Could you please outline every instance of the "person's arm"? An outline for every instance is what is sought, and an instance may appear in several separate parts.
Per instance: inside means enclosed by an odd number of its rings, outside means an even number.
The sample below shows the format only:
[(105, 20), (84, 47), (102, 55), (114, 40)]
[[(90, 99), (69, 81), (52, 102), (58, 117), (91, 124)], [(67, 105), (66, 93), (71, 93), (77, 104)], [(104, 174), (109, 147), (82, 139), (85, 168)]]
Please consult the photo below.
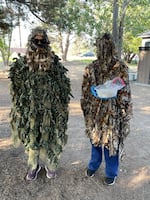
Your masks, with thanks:
[(91, 105), (89, 105), (90, 101), (89, 95), (91, 95), (90, 90), (91, 83), (91, 79), (89, 71), (89, 67), (87, 66), (85, 69), (85, 71), (83, 77), (81, 92), (81, 108), (83, 112), (84, 117), (87, 116), (87, 115), (89, 111), (88, 107)]
[(131, 91), (129, 79), (128, 68), (126, 65), (123, 65), (122, 69), (122, 73), (121, 77), (122, 76), (121, 78), (124, 80), (125, 84), (125, 86), (121, 91), (120, 89), (119, 94), (118, 97), (119, 95), (118, 101), (119, 99), (122, 109), (122, 113), (124, 117), (124, 113), (125, 114), (127, 118), (131, 118), (132, 112), (132, 106)]

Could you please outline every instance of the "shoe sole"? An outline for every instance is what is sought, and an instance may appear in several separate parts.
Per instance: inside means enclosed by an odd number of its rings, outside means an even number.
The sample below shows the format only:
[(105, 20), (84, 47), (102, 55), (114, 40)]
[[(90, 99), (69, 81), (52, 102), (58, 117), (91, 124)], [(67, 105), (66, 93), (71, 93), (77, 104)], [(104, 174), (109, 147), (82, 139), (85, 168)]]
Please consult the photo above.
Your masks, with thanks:
[(46, 174), (46, 177), (49, 179), (54, 179), (58, 176), (55, 174), (55, 176), (51, 176), (51, 177)]
[(37, 176), (40, 170), (41, 170), (41, 166), (39, 166), (39, 167), (34, 178), (34, 179), (29, 178), (27, 174), (26, 179), (26, 180), (30, 181), (38, 179), (37, 178)]
[(53, 179), (57, 177), (57, 174), (56, 174), (53, 176), (48, 176), (48, 170), (46, 166), (45, 167), (46, 173), (46, 177), (49, 179)]
[(92, 174), (90, 177), (87, 173), (87, 171), (85, 171), (85, 176), (91, 178), (95, 176), (95, 174)]
[(109, 184), (104, 181), (104, 185), (111, 186), (115, 184), (116, 182), (116, 177), (115, 177), (113, 182)]

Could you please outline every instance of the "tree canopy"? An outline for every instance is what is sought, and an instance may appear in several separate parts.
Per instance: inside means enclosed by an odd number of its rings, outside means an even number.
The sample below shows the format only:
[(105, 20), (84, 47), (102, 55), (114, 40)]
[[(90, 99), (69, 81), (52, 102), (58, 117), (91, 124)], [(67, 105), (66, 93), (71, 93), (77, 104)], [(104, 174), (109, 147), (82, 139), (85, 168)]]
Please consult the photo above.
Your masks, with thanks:
[[(13, 15), (23, 17), (28, 17), (28, 13), (29, 11), (35, 16), (43, 23), (47, 25), (50, 30), (50, 26), (59, 33), (59, 37), (61, 38), (63, 33), (69, 34), (73, 33), (80, 34), (84, 33), (90, 36), (95, 39), (95, 37), (104, 32), (112, 32), (118, 50), (121, 54), (123, 48), (128, 49), (123, 47), (128, 46), (123, 44), (126, 40), (123, 41), (124, 38), (130, 38), (137, 37), (138, 34), (145, 31), (149, 29), (150, 21), (150, 0), (86, 0), (57, 0), (53, 1), (45, 0), (2, 0), (3, 4)], [(0, 12), (1, 23), (0, 24), (0, 29), (7, 29), (11, 23), (6, 16), (6, 12)], [(127, 37), (126, 35), (132, 35), (132, 37)]]

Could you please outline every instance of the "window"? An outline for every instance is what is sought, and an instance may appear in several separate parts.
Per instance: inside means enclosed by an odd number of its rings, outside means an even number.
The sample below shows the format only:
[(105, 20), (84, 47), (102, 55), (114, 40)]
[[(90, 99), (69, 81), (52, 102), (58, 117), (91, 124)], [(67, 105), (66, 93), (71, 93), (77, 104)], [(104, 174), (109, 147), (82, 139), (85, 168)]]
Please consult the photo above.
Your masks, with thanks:
[(150, 41), (146, 42), (145, 43), (145, 47), (150, 47)]

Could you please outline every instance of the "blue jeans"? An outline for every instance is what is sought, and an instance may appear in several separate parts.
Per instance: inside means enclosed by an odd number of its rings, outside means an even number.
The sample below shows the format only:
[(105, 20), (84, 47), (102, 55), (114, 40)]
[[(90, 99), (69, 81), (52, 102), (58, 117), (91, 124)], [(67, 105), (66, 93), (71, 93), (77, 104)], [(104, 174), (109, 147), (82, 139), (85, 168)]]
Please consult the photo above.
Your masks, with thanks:
[[(109, 150), (104, 147), (105, 166), (105, 173), (106, 177), (111, 178), (113, 178), (117, 176), (118, 175), (119, 163), (119, 150), (116, 155), (112, 156), (109, 156)], [(102, 162), (102, 156), (103, 152), (102, 147), (96, 147), (92, 144), (91, 154), (91, 158), (88, 165), (88, 169), (95, 171), (98, 169)]]

